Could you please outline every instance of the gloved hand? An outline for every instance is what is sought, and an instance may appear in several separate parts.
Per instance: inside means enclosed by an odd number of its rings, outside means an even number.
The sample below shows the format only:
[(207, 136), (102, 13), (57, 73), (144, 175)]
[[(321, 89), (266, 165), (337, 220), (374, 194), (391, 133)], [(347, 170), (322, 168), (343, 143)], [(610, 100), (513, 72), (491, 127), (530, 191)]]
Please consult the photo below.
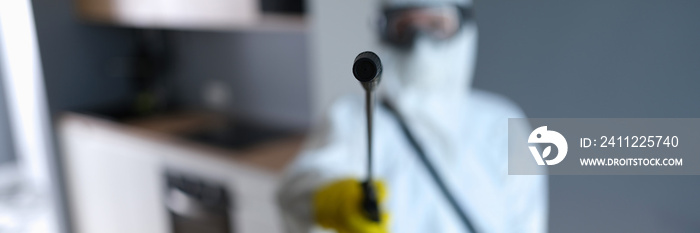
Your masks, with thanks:
[[(387, 233), (389, 217), (388, 213), (384, 209), (381, 213), (381, 222), (373, 222), (364, 215), (361, 204), (363, 199), (361, 183), (355, 179), (349, 178), (335, 181), (319, 188), (315, 193), (313, 198), (314, 218), (319, 225), (325, 228), (334, 229), (339, 233)], [(378, 203), (381, 205), (387, 196), (384, 183), (380, 181), (374, 181)]]

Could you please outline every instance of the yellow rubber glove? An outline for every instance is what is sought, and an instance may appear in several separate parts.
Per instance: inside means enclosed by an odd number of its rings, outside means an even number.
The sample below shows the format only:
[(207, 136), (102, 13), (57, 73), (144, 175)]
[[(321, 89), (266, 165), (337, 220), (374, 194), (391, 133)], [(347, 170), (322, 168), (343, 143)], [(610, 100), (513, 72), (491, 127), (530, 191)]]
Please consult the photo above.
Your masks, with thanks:
[[(363, 197), (361, 183), (355, 179), (349, 178), (335, 181), (319, 188), (314, 195), (313, 200), (314, 216), (317, 223), (324, 228), (336, 230), (339, 233), (387, 233), (389, 217), (386, 211), (382, 209), (380, 222), (374, 222), (367, 218), (363, 213), (361, 205)], [(380, 181), (375, 181), (374, 183), (378, 201), (381, 206), (387, 195), (384, 183)]]

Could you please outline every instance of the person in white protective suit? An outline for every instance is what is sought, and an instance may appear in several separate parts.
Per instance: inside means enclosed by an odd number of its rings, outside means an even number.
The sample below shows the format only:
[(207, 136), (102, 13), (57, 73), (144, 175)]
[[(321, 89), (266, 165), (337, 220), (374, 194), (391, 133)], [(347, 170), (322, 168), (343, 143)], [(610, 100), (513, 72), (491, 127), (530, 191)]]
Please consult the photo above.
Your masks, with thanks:
[[(374, 222), (362, 216), (360, 182), (366, 177), (366, 125), (363, 99), (359, 96), (351, 96), (339, 99), (331, 108), (324, 123), (311, 137), (306, 148), (287, 170), (279, 192), (279, 199), (286, 228), (292, 233), (324, 231), (349, 232), (396, 232), (400, 233), (421, 232), (545, 232), (547, 224), (547, 182), (545, 176), (526, 176), (508, 175), (508, 118), (520, 118), (524, 116), (514, 104), (499, 96), (470, 88), (474, 69), (477, 44), (477, 28), (471, 13), (471, 2), (463, 0), (387, 0), (382, 3), (384, 19), (380, 32), (383, 48), (377, 52), (384, 63), (382, 82), (379, 87), (386, 104), (377, 105), (374, 118), (374, 176), (381, 181), (378, 185), (382, 215), (380, 222)], [(530, 133), (523, 129), (523, 139)]]

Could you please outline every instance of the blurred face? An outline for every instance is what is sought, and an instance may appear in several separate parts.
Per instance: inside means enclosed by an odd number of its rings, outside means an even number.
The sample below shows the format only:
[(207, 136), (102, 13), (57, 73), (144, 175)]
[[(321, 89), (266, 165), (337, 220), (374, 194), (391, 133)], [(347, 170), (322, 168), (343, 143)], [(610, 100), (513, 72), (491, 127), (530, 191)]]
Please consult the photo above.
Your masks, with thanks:
[(408, 7), (384, 10), (384, 20), (380, 29), (382, 37), (384, 69), (383, 77), (389, 99), (395, 102), (399, 101), (422, 102), (427, 98), (459, 98), (464, 96), (468, 89), (473, 71), (476, 52), (477, 33), (475, 24), (468, 9), (451, 5), (428, 7)]
[(463, 23), (466, 23), (471, 14), (467, 8), (448, 5), (446, 6), (418, 7), (413, 7), (391, 8), (384, 10), (384, 15), (381, 27), (382, 37), (385, 43), (395, 46), (410, 49), (417, 37), (423, 36), (427, 36), (437, 40), (443, 40), (448, 39), (456, 35)]

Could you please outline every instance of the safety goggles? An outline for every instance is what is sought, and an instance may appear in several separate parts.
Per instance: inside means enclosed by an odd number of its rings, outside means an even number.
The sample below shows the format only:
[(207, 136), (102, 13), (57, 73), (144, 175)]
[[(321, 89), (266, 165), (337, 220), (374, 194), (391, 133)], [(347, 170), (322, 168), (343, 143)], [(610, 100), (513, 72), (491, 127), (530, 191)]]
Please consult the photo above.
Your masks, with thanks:
[(417, 37), (424, 35), (436, 40), (443, 40), (451, 38), (456, 35), (465, 24), (474, 22), (472, 10), (470, 6), (446, 5), (442, 6), (416, 6), (393, 8), (385, 9), (379, 23), (379, 28), (382, 42), (399, 47), (408, 48), (412, 46)]

